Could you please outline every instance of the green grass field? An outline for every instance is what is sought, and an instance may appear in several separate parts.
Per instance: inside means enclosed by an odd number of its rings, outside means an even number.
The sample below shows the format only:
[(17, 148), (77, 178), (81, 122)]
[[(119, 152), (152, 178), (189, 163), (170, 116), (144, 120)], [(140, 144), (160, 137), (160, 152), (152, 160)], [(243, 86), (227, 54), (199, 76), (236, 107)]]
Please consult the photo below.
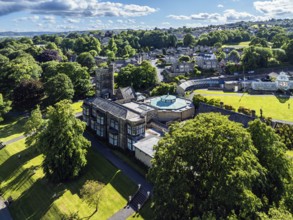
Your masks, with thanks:
[(222, 48), (229, 47), (234, 47), (236, 49), (244, 48), (249, 47), (250, 41), (246, 41), (242, 42), (233, 44), (226, 44), (222, 46)]
[[(61, 184), (52, 184), (47, 181), (42, 170), (41, 165), (43, 159), (42, 155), (39, 155), (33, 148), (25, 148), (24, 139), (13, 144), (7, 145), (4, 149), (0, 150), (0, 176), (1, 188), (4, 198), (12, 197), (14, 201), (9, 208), (11, 212), (13, 219), (60, 219), (64, 215), (69, 215), (76, 212), (81, 219), (90, 216), (95, 209), (88, 206), (80, 197), (80, 190), (86, 180), (97, 180), (105, 184), (105, 188), (103, 188), (103, 197), (98, 212), (90, 219), (106, 219), (125, 206), (127, 202), (128, 196), (134, 193), (136, 189), (136, 185), (132, 182), (111, 164), (96, 152), (89, 149), (88, 158), (88, 164), (82, 175), (76, 180)], [(20, 153), (21, 158), (17, 158)]]
[[(256, 95), (252, 95), (239, 93), (225, 93), (221, 91), (196, 90), (194, 94), (202, 94), (207, 98), (211, 98), (220, 99), (224, 104), (231, 105), (236, 109), (240, 106), (242, 106), (256, 111), (256, 114), (259, 115), (262, 108), (263, 112), (263, 117), (270, 117), (274, 119), (289, 121), (293, 122), (293, 98), (287, 99), (279, 99), (275, 96), (271, 95), (262, 96)], [(291, 107), (289, 109), (288, 103)]]
[(7, 141), (20, 136), (23, 135), (24, 131), (23, 126), (25, 123), (27, 119), (26, 119), (22, 117), (17, 117), (19, 118), (8, 118), (4, 121), (0, 123), (0, 141), (6, 142)]

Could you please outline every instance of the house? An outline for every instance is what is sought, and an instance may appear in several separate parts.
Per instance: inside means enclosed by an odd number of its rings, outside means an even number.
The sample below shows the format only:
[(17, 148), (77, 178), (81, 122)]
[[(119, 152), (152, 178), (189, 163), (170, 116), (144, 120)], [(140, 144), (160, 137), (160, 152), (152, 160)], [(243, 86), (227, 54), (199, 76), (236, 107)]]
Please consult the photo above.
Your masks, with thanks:
[(166, 74), (170, 77), (174, 77), (185, 74), (185, 73), (189, 73), (194, 71), (194, 63), (181, 62), (175, 61), (169, 69), (165, 69), (165, 74)]
[(195, 57), (196, 63), (198, 66), (199, 67), (203, 69), (217, 69), (219, 67), (219, 63), (217, 59), (215, 54), (211, 53), (198, 53), (200, 54), (196, 54)]

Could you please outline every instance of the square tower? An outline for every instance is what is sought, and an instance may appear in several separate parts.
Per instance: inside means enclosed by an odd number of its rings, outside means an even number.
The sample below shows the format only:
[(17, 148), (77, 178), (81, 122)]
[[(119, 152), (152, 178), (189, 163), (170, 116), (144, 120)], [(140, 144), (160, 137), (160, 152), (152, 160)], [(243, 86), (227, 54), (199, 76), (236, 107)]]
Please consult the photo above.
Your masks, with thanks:
[(105, 99), (111, 98), (114, 94), (114, 65), (110, 63), (108, 67), (103, 67), (96, 69), (96, 96), (98, 97), (107, 98)]

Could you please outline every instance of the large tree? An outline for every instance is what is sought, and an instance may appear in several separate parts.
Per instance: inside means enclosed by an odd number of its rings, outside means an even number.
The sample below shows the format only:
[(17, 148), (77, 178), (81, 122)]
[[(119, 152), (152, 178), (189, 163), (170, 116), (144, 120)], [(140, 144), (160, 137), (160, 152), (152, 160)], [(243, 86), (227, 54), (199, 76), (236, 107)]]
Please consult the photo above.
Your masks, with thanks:
[(90, 75), (86, 67), (82, 67), (79, 63), (73, 62), (64, 62), (60, 63), (55, 61), (51, 61), (51, 62), (44, 63), (42, 66), (44, 73), (43, 71), (42, 77), (45, 83), (46, 82), (47, 82), (49, 78), (55, 76), (59, 73), (63, 73), (69, 77), (74, 87), (75, 93), (75, 97), (83, 97), (88, 94), (92, 86), (90, 80)]
[(59, 74), (49, 79), (47, 83), (45, 85), (45, 90), (47, 97), (48, 95), (48, 100), (50, 104), (53, 104), (64, 99), (70, 100), (73, 98), (74, 94), (74, 90), (73, 85), (69, 77), (66, 75), (62, 73)]
[(24, 53), (9, 62), (5, 63), (1, 68), (0, 81), (0, 91), (4, 92), (8, 94), (12, 93), (13, 89), (24, 79), (38, 79), (42, 71), (42, 70), (31, 55)]
[(30, 79), (25, 79), (20, 82), (20, 84), (14, 89), (13, 94), (13, 105), (16, 107), (20, 109), (29, 109), (40, 103), (41, 98), (43, 98), (44, 94), (44, 90), (43, 83), (38, 80)]
[(280, 138), (271, 127), (262, 122), (259, 119), (249, 123), (249, 129), (248, 129), (251, 134), (254, 146), (257, 148), (257, 156), (261, 165), (266, 169), (264, 179), (259, 179), (256, 184), (255, 189), (256, 194), (262, 199), (264, 207), (268, 210), (273, 204), (278, 205), (280, 201), (285, 194), (286, 184), (292, 182), (292, 177), (290, 176), (291, 162), (287, 158), (286, 154), (286, 149), (285, 144), (281, 142)]
[(2, 94), (0, 92), (0, 122), (4, 120), (3, 115), (4, 115), (11, 110), (11, 101), (4, 101)]
[(54, 105), (54, 107), (50, 106), (47, 111), (47, 122), (45, 126), (40, 126), (39, 119), (40, 112), (36, 112), (36, 121), (32, 122), (32, 129), (38, 128), (36, 138), (34, 141), (35, 145), (44, 156), (44, 160), (42, 164), (44, 172), (50, 180), (58, 182), (77, 177), (85, 166), (87, 162), (86, 157), (87, 149), (90, 145), (90, 142), (84, 138), (83, 133), (86, 127), (85, 123), (81, 121), (74, 116), (71, 104), (68, 100), (64, 100)]
[(92, 56), (90, 52), (84, 52), (80, 54), (77, 58), (77, 62), (82, 66), (86, 67), (90, 70), (96, 65), (94, 57)]
[(89, 206), (93, 206), (95, 209), (94, 213), (92, 215), (98, 211), (99, 205), (102, 198), (102, 189), (104, 186), (104, 184), (98, 182), (93, 180), (87, 180), (80, 191), (80, 193), (83, 199), (87, 202)]
[(156, 219), (191, 219), (195, 217), (207, 218), (212, 216), (218, 218), (226, 218), (229, 216), (236, 216), (244, 218), (253, 218), (254, 213), (261, 207), (261, 201), (252, 191), (252, 185), (256, 179), (261, 177), (264, 170), (255, 155), (257, 151), (253, 145), (250, 134), (240, 124), (229, 121), (227, 117), (216, 113), (200, 114), (195, 119), (172, 125), (169, 132), (158, 144), (155, 148), (155, 153), (151, 169), (149, 175), (154, 184), (154, 193), (153, 200)]
[(137, 67), (131, 64), (127, 65), (126, 67), (122, 68), (117, 77), (117, 82), (118, 86), (122, 87), (133, 86), (133, 88), (139, 90), (146, 89), (150, 87), (155, 85), (157, 82), (157, 77), (156, 68), (152, 66), (149, 62), (145, 61), (143, 61), (141, 65)]
[(184, 46), (192, 46), (194, 44), (195, 40), (194, 36), (188, 33), (188, 34), (185, 35), (183, 41)]
[(289, 41), (288, 44), (287, 43), (284, 47), (288, 58), (288, 62), (289, 60), (290, 64), (293, 64), (293, 39)]

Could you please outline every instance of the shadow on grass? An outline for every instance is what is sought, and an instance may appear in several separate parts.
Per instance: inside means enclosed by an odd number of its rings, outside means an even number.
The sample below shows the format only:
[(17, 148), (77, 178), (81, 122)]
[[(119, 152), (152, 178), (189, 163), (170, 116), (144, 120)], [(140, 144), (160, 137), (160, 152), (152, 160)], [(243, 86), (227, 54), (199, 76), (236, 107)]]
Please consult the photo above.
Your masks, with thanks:
[(277, 99), (278, 99), (280, 103), (287, 103), (285, 102), (289, 101), (290, 97), (290, 95), (286, 94), (282, 94), (276, 93), (275, 95)]
[[(14, 175), (15, 170), (16, 171), (28, 161), (37, 156), (38, 154), (35, 148), (27, 148), (22, 151), (9, 157), (4, 163), (0, 165), (0, 169), (1, 177), (2, 180), (6, 180), (8, 178), (12, 175)], [(21, 155), (20, 157), (19, 159), (19, 155)], [(2, 149), (3, 150), (6, 148)]]
[(0, 129), (0, 141), (2, 138), (6, 138), (12, 135), (23, 132), (23, 127), (27, 119), (28, 118), (14, 118), (0, 123), (1, 128)]
[(78, 194), (80, 197), (80, 190), (87, 180), (93, 180), (98, 181), (104, 184), (104, 185), (111, 184), (121, 196), (128, 200), (129, 196), (130, 195), (135, 192), (137, 186), (129, 179), (118, 169), (113, 165), (109, 162), (97, 152), (90, 148), (87, 155), (88, 163), (86, 167), (78, 178), (77, 180), (68, 181), (64, 183), (67, 189), (71, 191), (72, 194)]
[(134, 219), (134, 220), (138, 218), (140, 216), (145, 220), (150, 220), (154, 219), (153, 214), (153, 212), (151, 208), (151, 204), (152, 202), (150, 198), (139, 211), (140, 212), (135, 213), (127, 219), (130, 219), (128, 220)]
[[(64, 188), (61, 186), (52, 185), (48, 184), (46, 179), (42, 178), (33, 183), (30, 188), (23, 192), (19, 198), (14, 201), (9, 207), (14, 219), (41, 219), (48, 211), (55, 200), (62, 196), (64, 192)], [(59, 219), (62, 214), (58, 212), (58, 209), (55, 209), (54, 216), (50, 216), (54, 219)], [(27, 173), (29, 176), (30, 178), (30, 173)]]

